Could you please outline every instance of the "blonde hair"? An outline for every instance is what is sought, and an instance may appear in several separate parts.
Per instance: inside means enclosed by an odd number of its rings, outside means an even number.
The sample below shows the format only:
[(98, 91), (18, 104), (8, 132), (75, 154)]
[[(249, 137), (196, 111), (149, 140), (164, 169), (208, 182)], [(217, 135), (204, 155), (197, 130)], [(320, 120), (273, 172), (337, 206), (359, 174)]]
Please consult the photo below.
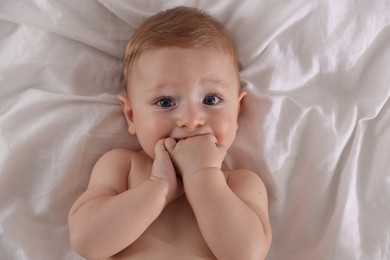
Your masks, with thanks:
[(130, 72), (134, 65), (141, 55), (149, 51), (165, 47), (199, 48), (202, 47), (214, 47), (231, 55), (238, 74), (239, 66), (237, 48), (233, 38), (229, 31), (218, 21), (204, 11), (199, 9), (187, 7), (176, 7), (156, 14), (147, 19), (136, 31), (129, 40), (126, 47), (124, 55), (124, 86), (127, 91), (130, 76)]

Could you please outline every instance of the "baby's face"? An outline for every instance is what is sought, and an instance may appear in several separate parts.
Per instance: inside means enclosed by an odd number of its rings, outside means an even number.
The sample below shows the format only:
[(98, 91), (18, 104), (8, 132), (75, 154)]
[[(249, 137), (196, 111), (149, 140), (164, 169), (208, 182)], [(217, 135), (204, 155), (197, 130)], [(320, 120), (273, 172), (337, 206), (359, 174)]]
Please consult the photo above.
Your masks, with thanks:
[(231, 56), (212, 48), (190, 49), (172, 47), (155, 50), (142, 55), (139, 60), (135, 63), (130, 81), (128, 109), (131, 113), (125, 113), (129, 124), (129, 132), (136, 135), (143, 149), (150, 157), (154, 158), (154, 146), (160, 138), (172, 137), (178, 140), (208, 133), (215, 135), (217, 141), (228, 149), (233, 144), (238, 126), (237, 121), (245, 92), (240, 90), (238, 77)]

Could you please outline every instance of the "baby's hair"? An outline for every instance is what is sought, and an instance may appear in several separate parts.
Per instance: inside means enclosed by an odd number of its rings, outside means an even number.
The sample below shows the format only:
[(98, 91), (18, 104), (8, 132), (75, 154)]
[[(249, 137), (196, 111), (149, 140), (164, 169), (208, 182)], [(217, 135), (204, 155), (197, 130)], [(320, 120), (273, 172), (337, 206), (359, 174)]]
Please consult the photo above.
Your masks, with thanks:
[(239, 66), (237, 48), (234, 39), (228, 30), (218, 21), (204, 11), (199, 9), (188, 7), (178, 7), (157, 13), (146, 20), (136, 31), (132, 36), (127, 44), (124, 55), (124, 86), (127, 91), (130, 74), (130, 70), (132, 70), (134, 64), (139, 58), (143, 54), (149, 51), (167, 47), (195, 48), (208, 47), (212, 47), (231, 55), (238, 74)]

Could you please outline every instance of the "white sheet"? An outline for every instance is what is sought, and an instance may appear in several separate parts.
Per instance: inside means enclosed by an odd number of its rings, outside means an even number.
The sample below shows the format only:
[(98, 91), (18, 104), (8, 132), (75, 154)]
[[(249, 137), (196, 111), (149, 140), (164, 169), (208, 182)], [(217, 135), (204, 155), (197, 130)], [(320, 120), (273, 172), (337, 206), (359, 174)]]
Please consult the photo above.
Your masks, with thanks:
[(237, 40), (243, 69), (241, 76), (249, 91), (246, 108), (241, 116), (239, 133), (228, 159), (230, 166), (252, 168), (264, 179), (269, 192), (273, 243), (267, 260), (301, 259), (390, 259), (390, 60), (390, 2), (386, 0), (346, 0), (238, 1), (234, 0), (212, 1), (128, 1), (107, 0), (93, 1), (1, 0), (0, 8), (0, 259), (80, 259), (70, 248), (67, 225), (67, 214), (71, 205), (86, 187), (91, 169), (98, 157), (114, 147), (137, 148), (137, 142), (126, 133), (126, 128), (116, 96), (123, 91), (120, 82), (122, 52), (127, 39), (146, 17), (160, 10), (179, 5), (189, 5), (206, 9), (224, 23), (232, 32)]

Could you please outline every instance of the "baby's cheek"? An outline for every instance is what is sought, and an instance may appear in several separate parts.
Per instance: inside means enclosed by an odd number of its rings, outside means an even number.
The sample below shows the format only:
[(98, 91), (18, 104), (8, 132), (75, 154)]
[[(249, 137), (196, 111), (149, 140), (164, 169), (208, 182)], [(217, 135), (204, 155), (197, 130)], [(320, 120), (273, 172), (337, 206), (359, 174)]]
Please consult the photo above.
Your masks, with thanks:
[(237, 122), (230, 120), (225, 120), (225, 122), (224, 124), (220, 124), (219, 129), (220, 130), (216, 133), (216, 137), (218, 141), (218, 143), (223, 145), (227, 148), (229, 148), (233, 142), (235, 138), (237, 130)]

